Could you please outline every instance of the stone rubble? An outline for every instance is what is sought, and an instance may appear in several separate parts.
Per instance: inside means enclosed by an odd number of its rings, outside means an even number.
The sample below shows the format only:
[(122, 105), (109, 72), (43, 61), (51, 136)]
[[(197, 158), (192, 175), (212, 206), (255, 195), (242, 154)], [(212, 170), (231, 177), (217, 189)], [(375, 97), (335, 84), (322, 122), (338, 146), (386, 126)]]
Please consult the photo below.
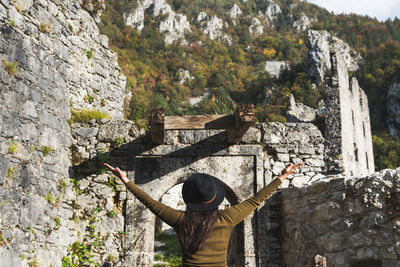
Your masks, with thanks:
[(284, 266), (307, 266), (309, 262), (315, 255), (320, 254), (327, 258), (328, 266), (349, 266), (349, 263), (359, 263), (374, 259), (381, 263), (379, 266), (396, 266), (400, 264), (399, 238), (400, 212), (399, 208), (400, 202), (400, 167), (395, 170), (384, 170), (365, 177), (339, 178), (341, 177), (324, 176), (310, 186), (284, 189), (281, 194), (282, 204), (283, 232), (283, 243), (282, 248), (283, 262)]
[(317, 117), (317, 110), (307, 106), (301, 103), (295, 101), (293, 94), (289, 94), (287, 97), (287, 112), (286, 117), (288, 122), (314, 122)]

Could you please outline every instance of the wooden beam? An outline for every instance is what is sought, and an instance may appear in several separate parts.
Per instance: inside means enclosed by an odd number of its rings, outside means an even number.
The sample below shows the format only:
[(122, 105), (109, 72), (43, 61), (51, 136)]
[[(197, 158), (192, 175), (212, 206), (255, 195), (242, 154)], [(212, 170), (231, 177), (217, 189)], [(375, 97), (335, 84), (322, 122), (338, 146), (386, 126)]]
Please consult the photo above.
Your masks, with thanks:
[(228, 143), (239, 143), (245, 133), (254, 123), (254, 105), (246, 104), (237, 104), (236, 110), (234, 115), (203, 115), (181, 116), (165, 116), (164, 109), (162, 108), (156, 108), (152, 110), (149, 121), (150, 130), (152, 142), (156, 144), (163, 144), (165, 137), (165, 130), (188, 130), (211, 129), (226, 129), (228, 133)]
[(236, 110), (235, 113), (235, 128), (233, 129), (228, 129), (228, 143), (239, 143), (246, 132), (254, 123), (255, 122), (254, 117), (254, 105), (252, 104), (237, 104)]
[(166, 116), (164, 121), (165, 123), (165, 130), (173, 130), (194, 129), (226, 129), (235, 128), (235, 119), (234, 115), (195, 115), (193, 116)]
[(158, 144), (163, 144), (164, 142), (165, 134), (164, 136), (165, 124), (165, 116), (164, 109), (162, 108), (156, 108), (154, 109), (153, 109), (150, 115), (149, 124), (152, 141), (153, 143)]

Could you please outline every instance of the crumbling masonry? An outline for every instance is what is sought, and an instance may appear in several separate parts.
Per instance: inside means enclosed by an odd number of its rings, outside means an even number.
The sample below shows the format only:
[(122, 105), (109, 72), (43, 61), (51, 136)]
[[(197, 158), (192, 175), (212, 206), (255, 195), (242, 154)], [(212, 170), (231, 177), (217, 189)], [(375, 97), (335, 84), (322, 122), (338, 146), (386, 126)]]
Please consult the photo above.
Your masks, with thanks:
[[(353, 79), (350, 83), (338, 57), (332, 67), (327, 92), (327, 104), (328, 113), (324, 135), (311, 123), (265, 123), (249, 129), (238, 145), (228, 145), (226, 132), (213, 130), (167, 131), (164, 145), (152, 145), (146, 133), (131, 122), (122, 120), (122, 99), (125, 95), (125, 79), (117, 65), (116, 54), (108, 49), (107, 38), (99, 34), (95, 21), (91, 15), (96, 13), (89, 1), (62, 0), (58, 1), (21, 1), (17, 7), (14, 1), (1, 0), (0, 5), (0, 57), (10, 64), (18, 64), (15, 73), (0, 67), (0, 263), (4, 267), (26, 266), (34, 264), (41, 266), (58, 266), (72, 257), (72, 244), (85, 246), (94, 257), (86, 260), (100, 263), (111, 262), (118, 266), (152, 266), (154, 219), (132, 196), (120, 182), (102, 169), (102, 162), (106, 161), (127, 171), (130, 178), (155, 197), (161, 199), (169, 189), (182, 182), (188, 174), (198, 171), (208, 172), (217, 176), (226, 184), (228, 203), (234, 204), (253, 194), (276, 176), (287, 163), (305, 162), (305, 166), (282, 185), (282, 190), (271, 197), (265, 205), (238, 227), (232, 238), (229, 260), (232, 266), (308, 266), (317, 253), (326, 257), (329, 266), (354, 266), (367, 262), (383, 266), (398, 266), (400, 262), (400, 169), (383, 171), (373, 174), (374, 170), (366, 98)], [(99, 105), (113, 115), (113, 120), (93, 120), (86, 124), (68, 124), (72, 109), (91, 108)]]

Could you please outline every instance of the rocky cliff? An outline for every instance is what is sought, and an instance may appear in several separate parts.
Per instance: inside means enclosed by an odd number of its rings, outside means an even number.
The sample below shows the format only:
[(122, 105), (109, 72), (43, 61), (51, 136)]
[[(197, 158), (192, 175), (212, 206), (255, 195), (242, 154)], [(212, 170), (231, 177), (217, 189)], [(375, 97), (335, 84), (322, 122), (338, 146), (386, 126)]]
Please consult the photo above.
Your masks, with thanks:
[[(158, 21), (158, 29), (164, 36), (165, 44), (172, 44), (176, 42), (182, 44), (187, 44), (186, 39), (186, 35), (191, 32), (193, 27), (197, 27), (206, 35), (211, 39), (221, 41), (231, 45), (233, 38), (240, 38), (234, 35), (234, 27), (239, 25), (241, 17), (245, 16), (250, 22), (249, 33), (258, 35), (263, 33), (265, 28), (274, 27), (279, 17), (282, 16), (282, 10), (278, 3), (271, 0), (266, 1), (265, 7), (246, 15), (242, 9), (246, 3), (239, 2), (235, 3), (221, 14), (207, 14), (208, 10), (201, 10), (190, 19), (187, 14), (179, 13), (174, 10), (174, 6), (182, 6), (179, 4), (171, 5), (164, 0), (137, 0), (134, 8), (124, 13), (124, 19), (126, 24), (131, 26), (140, 32), (143, 28), (145, 23), (145, 17), (148, 16)], [(307, 17), (304, 13), (297, 18), (289, 15), (290, 24), (293, 29), (300, 32), (308, 29), (316, 19)], [(291, 9), (297, 9), (298, 5), (292, 5)], [(196, 4), (195, 7), (197, 7), (202, 4)], [(187, 13), (194, 13), (188, 10)]]
[(124, 14), (126, 24), (131, 26), (135, 28), (139, 31), (143, 29), (144, 25), (144, 21), (145, 13), (154, 17), (160, 16), (164, 16), (159, 25), (159, 29), (160, 33), (165, 34), (164, 39), (167, 44), (171, 44), (176, 41), (180, 40), (185, 44), (185, 34), (191, 32), (190, 25), (185, 15), (175, 13), (172, 9), (170, 5), (164, 0), (146, 0), (142, 1), (138, 1), (136, 9), (128, 14)]
[(309, 75), (313, 77), (318, 85), (323, 82), (326, 77), (326, 73), (330, 70), (332, 65), (330, 53), (334, 51), (337, 55), (341, 57), (345, 63), (344, 67), (350, 71), (354, 71), (358, 69), (358, 67), (363, 61), (359, 54), (349, 47), (349, 45), (336, 37), (331, 35), (325, 31), (315, 31), (311, 30), (308, 32), (309, 48), (309, 59), (310, 61), (308, 71)]

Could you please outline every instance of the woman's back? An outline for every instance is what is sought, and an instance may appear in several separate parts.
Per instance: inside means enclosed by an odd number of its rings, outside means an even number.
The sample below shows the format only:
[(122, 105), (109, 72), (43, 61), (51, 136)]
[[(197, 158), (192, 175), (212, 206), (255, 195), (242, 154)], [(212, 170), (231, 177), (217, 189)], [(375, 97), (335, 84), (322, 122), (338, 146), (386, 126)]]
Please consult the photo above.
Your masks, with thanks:
[[(217, 212), (218, 218), (212, 216), (203, 220), (191, 219), (190, 212), (176, 210), (152, 198), (146, 193), (132, 182), (127, 179), (124, 173), (118, 168), (114, 168), (107, 164), (105, 166), (118, 175), (135, 197), (145, 205), (156, 216), (175, 229), (181, 242), (182, 254), (182, 262), (183, 266), (204, 266), (227, 267), (227, 252), (230, 236), (234, 227), (251, 213), (277, 189), (284, 179), (298, 168), (304, 164), (302, 162), (295, 165), (290, 164), (286, 166), (280, 177), (275, 179), (252, 197), (234, 206)], [(205, 211), (216, 210), (224, 197), (222, 185), (209, 175), (199, 174), (194, 174), (185, 181), (182, 194), (188, 209), (192, 211)], [(197, 242), (198, 238), (204, 241), (204, 245), (192, 245)], [(210, 220), (210, 218), (216, 218), (216, 220)], [(204, 224), (209, 226), (204, 228)]]
[[(219, 211), (219, 217), (215, 222), (209, 236), (205, 239), (204, 247), (195, 253), (191, 253), (182, 249), (182, 256), (183, 266), (227, 266), (227, 253), (230, 236), (234, 227), (242, 221), (275, 191), (282, 182), (278, 179), (276, 179), (254, 196), (232, 207)], [(177, 233), (179, 233), (180, 221), (178, 221), (174, 227)]]

